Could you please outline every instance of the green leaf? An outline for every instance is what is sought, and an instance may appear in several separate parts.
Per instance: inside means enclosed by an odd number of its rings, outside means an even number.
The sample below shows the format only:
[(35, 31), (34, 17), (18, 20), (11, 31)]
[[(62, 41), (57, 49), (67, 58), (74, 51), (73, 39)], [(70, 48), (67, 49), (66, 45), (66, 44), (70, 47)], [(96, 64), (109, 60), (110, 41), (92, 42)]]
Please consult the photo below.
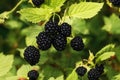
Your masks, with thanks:
[(89, 2), (80, 2), (79, 4), (75, 4), (71, 5), (68, 11), (68, 15), (71, 17), (82, 18), (83, 19), (90, 18), (96, 15), (100, 10), (103, 6), (103, 3), (99, 3)]
[(120, 34), (120, 23), (119, 25), (120, 20), (118, 16), (114, 14), (113, 14), (109, 17), (104, 17), (104, 20), (105, 24), (103, 28), (102, 29), (109, 32), (109, 33), (116, 34)]
[(52, 12), (51, 9), (45, 8), (23, 8), (25, 9), (21, 9), (21, 10), (17, 12), (20, 13), (22, 17), (28, 21), (35, 23), (37, 23), (41, 21), (48, 20), (51, 15)]
[(47, 80), (52, 77), (56, 78), (57, 77), (61, 75), (63, 75), (61, 71), (58, 69), (54, 67), (50, 66), (44, 66), (44, 67), (41, 73), (44, 75), (44, 80)]
[(113, 50), (115, 46), (114, 44), (109, 44), (107, 45), (100, 50), (96, 53), (95, 57), (97, 57), (104, 53), (105, 52), (113, 51)]
[(115, 52), (106, 52), (101, 55), (96, 59), (96, 63), (102, 61), (109, 59), (110, 57), (115, 55)]
[(89, 52), (89, 56), (88, 61), (92, 62), (93, 61), (95, 56), (93, 54), (90, 50)]
[(68, 76), (66, 80), (78, 80), (78, 76), (76, 72), (75, 73), (75, 68), (69, 76)]
[(18, 76), (13, 76), (11, 77), (6, 77), (6, 80), (18, 80)]
[(24, 29), (22, 32), (22, 34), (25, 34), (26, 35), (25, 42), (26, 40), (26, 44), (27, 46), (32, 45), (36, 45), (36, 38), (40, 31), (41, 33), (42, 29), (42, 26), (37, 26), (33, 27), (32, 25), (32, 27)]
[(22, 66), (21, 66), (17, 72), (17, 76), (27, 78), (27, 73), (31, 70), (31, 66), (29, 65), (24, 65)]
[(58, 77), (54, 80), (64, 80), (64, 76), (62, 75)]
[(13, 55), (8, 55), (6, 56), (2, 53), (0, 53), (0, 76), (2, 76), (6, 74), (7, 74), (7, 73), (12, 67), (13, 62), (14, 58)]
[(50, 10), (51, 8), (53, 12), (59, 12), (61, 7), (64, 3), (66, 0), (46, 0), (46, 3), (49, 8), (50, 6)]
[(51, 77), (47, 80), (55, 80), (55, 78), (53, 77)]
[(116, 56), (119, 62), (120, 60), (120, 46), (119, 46), (115, 48)]
[(111, 80), (120, 80), (120, 74), (118, 74), (114, 76)]
[[(8, 28), (12, 29), (21, 28), (22, 27), (22, 23), (20, 21), (14, 20), (7, 20), (5, 23), (6, 26), (10, 26)], [(14, 24), (14, 25), (13, 26), (13, 24)]]
[(3, 23), (4, 23), (5, 19), (8, 19), (9, 17), (9, 13), (10, 12), (6, 11), (0, 14), (0, 24)]
[(63, 18), (61, 19), (65, 20), (63, 21), (69, 23), (72, 27), (72, 31), (73, 35), (79, 34), (80, 33), (84, 34), (88, 34), (89, 32), (88, 28), (86, 24), (86, 21), (82, 19), (75, 18), (71, 18), (68, 16), (63, 16)]
[(24, 57), (24, 50), (26, 49), (22, 49), (19, 48), (17, 49), (20, 53), (20, 55), (23, 59)]
[(113, 69), (110, 65), (105, 65), (106, 75), (108, 79), (109, 80), (111, 80), (114, 76), (118, 74), (118, 72)]

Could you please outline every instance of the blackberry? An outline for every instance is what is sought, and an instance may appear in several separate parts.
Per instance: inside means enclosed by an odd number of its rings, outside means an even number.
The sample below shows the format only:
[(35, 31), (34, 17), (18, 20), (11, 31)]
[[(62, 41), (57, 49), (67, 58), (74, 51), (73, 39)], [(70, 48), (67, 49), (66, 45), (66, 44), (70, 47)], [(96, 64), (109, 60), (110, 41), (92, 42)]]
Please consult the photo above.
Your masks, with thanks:
[(58, 26), (57, 22), (54, 21), (54, 22), (51, 20), (49, 21), (45, 24), (45, 32), (48, 34), (52, 35), (56, 35), (57, 34)]
[(66, 36), (65, 38), (62, 34), (58, 34), (54, 39), (53, 41), (53, 45), (56, 50), (61, 51), (65, 49), (67, 42)]
[(91, 80), (98, 80), (100, 76), (100, 73), (95, 69), (94, 68), (90, 69), (90, 71), (88, 73), (88, 79)]
[(71, 35), (71, 25), (70, 25), (67, 23), (62, 23), (60, 27), (60, 33), (67, 37)]
[(87, 69), (85, 67), (81, 66), (82, 67), (78, 67), (76, 70), (76, 73), (80, 76), (84, 76), (84, 75), (87, 71)]
[(82, 38), (79, 36), (74, 37), (71, 41), (71, 46), (74, 50), (79, 51), (80, 51), (84, 48), (84, 44)]
[(104, 67), (103, 64), (99, 64), (101, 65), (96, 65), (95, 68), (101, 75), (104, 71)]
[(29, 46), (25, 49), (24, 54), (24, 58), (30, 65), (34, 65), (39, 62), (40, 56), (39, 50), (33, 46)]
[(36, 37), (37, 39), (37, 41), (36, 41), (38, 45), (39, 49), (44, 50), (46, 50), (50, 48), (51, 46), (51, 39), (47, 34), (46, 32), (40, 32), (38, 36)]
[(38, 71), (34, 70), (30, 70), (32, 71), (29, 71), (27, 76), (29, 77), (29, 80), (37, 80), (37, 79), (39, 75)]
[(112, 4), (113, 6), (120, 7), (120, 0), (109, 0)]
[(44, 4), (44, 0), (32, 0), (32, 2), (35, 6), (39, 7), (43, 2)]

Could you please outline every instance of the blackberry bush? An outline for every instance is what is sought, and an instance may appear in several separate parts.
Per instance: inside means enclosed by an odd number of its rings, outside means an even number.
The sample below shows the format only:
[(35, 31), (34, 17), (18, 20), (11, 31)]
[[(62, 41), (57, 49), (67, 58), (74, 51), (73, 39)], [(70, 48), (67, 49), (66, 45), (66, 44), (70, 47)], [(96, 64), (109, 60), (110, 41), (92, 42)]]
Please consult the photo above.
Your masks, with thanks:
[(84, 76), (84, 75), (87, 71), (87, 69), (85, 67), (81, 66), (76, 69), (76, 73), (80, 76)]
[(51, 46), (51, 39), (47, 34), (46, 32), (40, 32), (38, 36), (36, 38), (37, 40), (36, 41), (38, 45), (39, 49), (44, 50), (48, 50)]
[(29, 80), (37, 80), (37, 79), (39, 75), (38, 71), (34, 70), (32, 70), (28, 72), (28, 74)]
[(60, 27), (60, 33), (67, 37), (71, 35), (71, 25), (70, 25), (67, 23), (62, 23)]
[(65, 49), (66, 47), (67, 41), (66, 37), (65, 37), (61, 34), (60, 34), (56, 35), (56, 36), (53, 41), (54, 42), (52, 42), (55, 49), (59, 51), (61, 51)]
[(24, 54), (24, 58), (30, 65), (34, 65), (39, 62), (40, 56), (39, 50), (33, 46), (29, 46), (25, 49)]
[(71, 43), (70, 43), (72, 48), (77, 51), (79, 51), (83, 50), (84, 46), (84, 44), (82, 38), (79, 36), (74, 37), (71, 41)]
[(112, 4), (113, 5), (117, 7), (120, 7), (120, 0), (109, 0)]
[(43, 3), (44, 3), (44, 0), (32, 0), (33, 4), (38, 7)]

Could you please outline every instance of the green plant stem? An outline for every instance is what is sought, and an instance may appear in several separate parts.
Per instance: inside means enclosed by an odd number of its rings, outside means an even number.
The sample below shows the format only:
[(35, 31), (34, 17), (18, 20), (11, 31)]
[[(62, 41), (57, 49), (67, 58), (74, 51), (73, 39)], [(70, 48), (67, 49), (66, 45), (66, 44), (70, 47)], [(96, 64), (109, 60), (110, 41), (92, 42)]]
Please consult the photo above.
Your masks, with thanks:
[(9, 11), (9, 14), (15, 11), (18, 6), (23, 2), (24, 2), (24, 0), (20, 0), (13, 9)]

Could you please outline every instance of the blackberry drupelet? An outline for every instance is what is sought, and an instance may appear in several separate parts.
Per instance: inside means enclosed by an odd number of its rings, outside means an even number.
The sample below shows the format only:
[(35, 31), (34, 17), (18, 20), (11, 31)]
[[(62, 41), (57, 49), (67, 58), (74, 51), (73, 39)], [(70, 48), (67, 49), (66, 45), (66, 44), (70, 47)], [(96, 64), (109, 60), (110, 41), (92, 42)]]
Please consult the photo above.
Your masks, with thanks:
[(109, 0), (112, 4), (113, 6), (120, 7), (120, 0)]
[(102, 64), (98, 65), (96, 65), (95, 68), (101, 75), (104, 71), (104, 65)]
[(87, 71), (87, 69), (85, 67), (81, 66), (82, 67), (78, 67), (76, 70), (76, 73), (80, 76), (84, 76), (84, 75)]
[(62, 23), (60, 27), (60, 33), (67, 37), (69, 37), (71, 34), (71, 25), (70, 25), (67, 23)]
[(37, 80), (37, 79), (39, 75), (38, 71), (34, 70), (32, 70), (28, 72), (28, 74), (29, 80)]
[(100, 76), (100, 73), (95, 69), (94, 68), (90, 69), (90, 71), (88, 73), (88, 79), (91, 80), (98, 80)]
[(45, 32), (50, 35), (56, 35), (58, 33), (57, 29), (58, 31), (58, 26), (57, 22), (54, 21), (54, 22), (52, 20), (48, 21), (45, 25)]
[(47, 34), (46, 32), (40, 32), (38, 36), (36, 37), (37, 41), (36, 41), (38, 45), (39, 49), (44, 50), (48, 50), (51, 46), (51, 39)]
[(43, 3), (44, 3), (44, 0), (32, 0), (33, 4), (38, 7)]
[(65, 38), (62, 34), (59, 34), (57, 35), (56, 36), (53, 41), (54, 42), (52, 42), (55, 49), (59, 51), (61, 51), (65, 49), (67, 42), (66, 36)]
[(30, 65), (34, 65), (39, 62), (40, 56), (39, 50), (33, 46), (29, 46), (25, 49), (24, 54), (24, 58)]
[(71, 41), (71, 46), (74, 50), (79, 51), (80, 51), (84, 48), (84, 44), (82, 38), (79, 36), (74, 37)]

